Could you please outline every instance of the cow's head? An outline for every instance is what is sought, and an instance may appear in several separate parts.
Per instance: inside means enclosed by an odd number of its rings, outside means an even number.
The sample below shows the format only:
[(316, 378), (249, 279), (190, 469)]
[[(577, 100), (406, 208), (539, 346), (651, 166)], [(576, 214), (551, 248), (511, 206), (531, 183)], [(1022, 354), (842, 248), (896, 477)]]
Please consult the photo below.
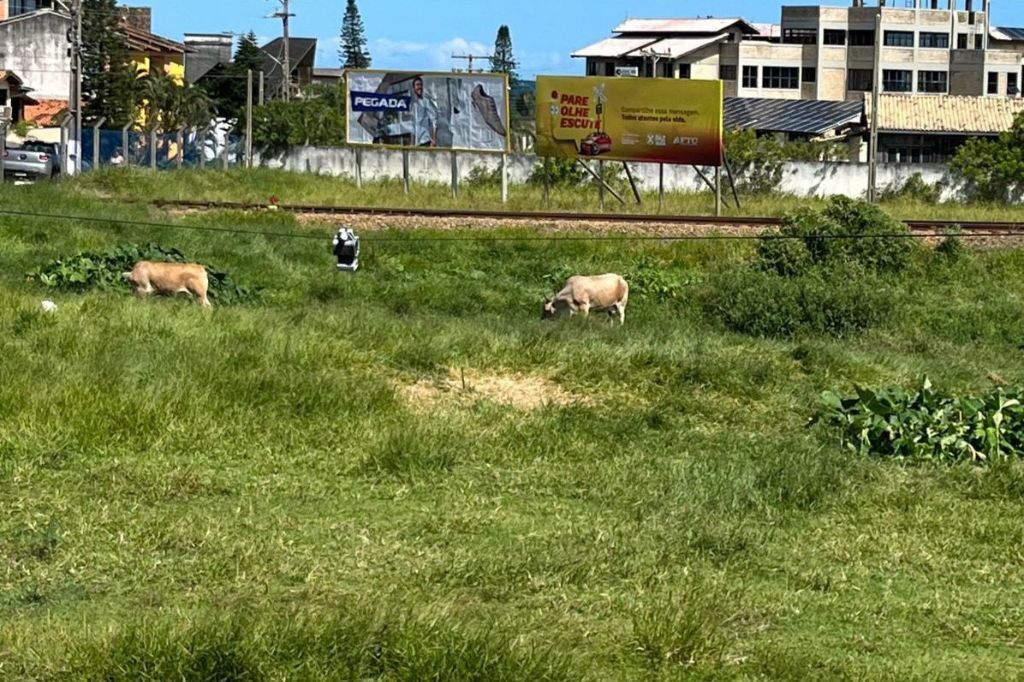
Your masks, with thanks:
[(542, 320), (552, 319), (556, 314), (556, 310), (553, 299), (547, 299), (544, 300), (542, 312)]

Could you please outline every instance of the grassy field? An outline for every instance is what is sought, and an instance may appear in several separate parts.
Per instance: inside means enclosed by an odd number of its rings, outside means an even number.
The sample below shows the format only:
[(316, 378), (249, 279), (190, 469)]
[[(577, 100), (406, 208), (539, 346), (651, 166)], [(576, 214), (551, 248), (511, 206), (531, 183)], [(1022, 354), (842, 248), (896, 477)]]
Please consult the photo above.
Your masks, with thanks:
[[(351, 180), (263, 169), (240, 170), (227, 173), (209, 170), (153, 173), (143, 170), (112, 169), (86, 175), (74, 185), (76, 194), (86, 197), (114, 198), (133, 201), (144, 200), (234, 201), (265, 204), (275, 195), (285, 204), (495, 209), (534, 211), (599, 212), (597, 188), (554, 188), (545, 203), (543, 187), (515, 185), (510, 188), (508, 204), (501, 204), (500, 188), (496, 186), (462, 186), (459, 198), (453, 198), (449, 184), (412, 183), (409, 194), (404, 194), (401, 180), (367, 183), (359, 190)], [(953, 204), (936, 204), (900, 199), (885, 206), (894, 216), (902, 219), (984, 221), (1018, 221), (1022, 217), (1019, 207)], [(800, 206), (821, 205), (821, 201), (775, 194), (767, 196), (741, 197), (741, 209), (737, 210), (726, 201), (724, 215), (759, 216), (780, 216)], [(693, 193), (672, 192), (665, 194), (664, 213), (683, 215), (713, 215), (715, 197), (709, 192)], [(657, 188), (642, 188), (643, 205), (638, 206), (625, 189), (629, 202), (622, 206), (611, 195), (606, 195), (606, 211), (610, 213), (658, 213)]]
[[(224, 215), (185, 219), (252, 229), (323, 231), (324, 242), (0, 217), (0, 680), (90, 680), (594, 680), (994, 680), (1024, 676), (1024, 467), (903, 465), (849, 454), (827, 430), (804, 428), (823, 390), (914, 382), (924, 374), (955, 391), (987, 388), (996, 376), (1017, 384), (1024, 373), (1024, 252), (981, 252), (949, 267), (936, 267), (923, 251), (910, 275), (885, 280), (892, 313), (873, 329), (839, 339), (814, 334), (779, 341), (729, 333), (697, 303), (709, 276), (741, 266), (751, 247), (735, 243), (625, 243), (516, 241), (531, 231), (505, 231), (508, 241), (423, 242), (415, 231), (365, 246), (364, 270), (353, 276), (334, 273), (325, 226), (296, 224), (289, 215)], [(58, 294), (26, 281), (23, 273), (62, 255), (127, 243), (155, 242), (226, 269), (240, 282), (265, 287), (261, 302), (204, 312), (183, 300), (136, 301), (125, 292)], [(564, 272), (653, 269), (690, 284), (677, 299), (635, 295), (623, 328), (601, 319), (540, 322), (540, 301)], [(134, 220), (168, 220), (140, 206), (122, 206), (93, 196), (106, 182), (97, 176), (63, 187), (0, 188), (1, 206)], [(212, 174), (187, 191), (181, 177), (132, 190), (241, 199), (262, 196), (281, 176), (253, 173), (228, 178)], [(340, 202), (355, 201), (352, 190), (334, 182)], [(39, 311), (46, 296), (60, 306), (54, 315)], [(329, 182), (307, 180), (315, 193)]]

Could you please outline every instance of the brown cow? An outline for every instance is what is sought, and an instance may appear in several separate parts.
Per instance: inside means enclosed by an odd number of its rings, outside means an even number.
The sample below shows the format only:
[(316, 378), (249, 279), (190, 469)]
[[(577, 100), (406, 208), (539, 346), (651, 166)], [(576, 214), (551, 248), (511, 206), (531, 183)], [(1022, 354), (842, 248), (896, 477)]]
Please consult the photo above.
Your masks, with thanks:
[(620, 324), (624, 324), (626, 306), (628, 302), (629, 287), (625, 279), (615, 273), (593, 276), (573, 276), (568, 279), (563, 289), (552, 299), (545, 299), (542, 319), (551, 319), (562, 311), (567, 311), (570, 316), (580, 313), (586, 317), (590, 311), (607, 311), (613, 317), (619, 317)]
[(191, 263), (157, 263), (146, 261), (139, 261), (130, 272), (123, 273), (124, 278), (131, 284), (137, 296), (144, 297), (154, 293), (173, 295), (183, 292), (191, 294), (205, 307), (212, 307), (208, 297), (208, 273), (203, 265)]

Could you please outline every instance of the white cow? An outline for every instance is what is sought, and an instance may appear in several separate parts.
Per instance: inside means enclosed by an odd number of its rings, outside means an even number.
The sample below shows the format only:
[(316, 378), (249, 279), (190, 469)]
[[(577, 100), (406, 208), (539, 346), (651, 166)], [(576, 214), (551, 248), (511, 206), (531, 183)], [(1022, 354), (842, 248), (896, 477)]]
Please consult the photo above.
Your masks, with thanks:
[(177, 263), (157, 263), (146, 261), (139, 261), (130, 272), (123, 273), (124, 278), (131, 284), (137, 296), (142, 297), (155, 293), (172, 295), (183, 292), (191, 294), (205, 307), (212, 307), (208, 297), (208, 275), (204, 266), (199, 264)]
[(613, 317), (619, 317), (620, 324), (624, 324), (625, 312), (628, 300), (629, 287), (625, 279), (617, 274), (606, 274), (594, 276), (574, 276), (569, 278), (561, 291), (556, 294), (554, 298), (545, 300), (542, 319), (551, 319), (561, 312), (567, 312), (571, 316), (577, 313), (587, 316), (591, 310), (598, 311), (606, 311)]

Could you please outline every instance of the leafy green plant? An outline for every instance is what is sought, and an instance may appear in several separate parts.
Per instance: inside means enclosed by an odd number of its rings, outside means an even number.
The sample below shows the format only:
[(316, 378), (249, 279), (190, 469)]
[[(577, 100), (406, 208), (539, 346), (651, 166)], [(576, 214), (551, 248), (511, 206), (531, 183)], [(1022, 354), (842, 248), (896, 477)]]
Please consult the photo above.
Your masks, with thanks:
[[(758, 253), (760, 268), (784, 276), (800, 275), (817, 266), (832, 266), (842, 263), (853, 263), (868, 270), (882, 272), (899, 272), (909, 266), (913, 245), (905, 236), (910, 234), (908, 228), (872, 204), (843, 197), (834, 197), (823, 210), (808, 208), (799, 209), (787, 215), (781, 230), (765, 234), (759, 241)], [(803, 247), (795, 245), (791, 241), (802, 243)]]
[[(157, 262), (190, 262), (189, 258), (179, 250), (174, 248), (169, 249), (153, 244), (141, 245), (130, 244), (119, 246), (107, 252), (81, 252), (70, 257), (58, 259), (27, 273), (28, 280), (38, 282), (44, 286), (65, 291), (82, 292), (93, 289), (106, 290), (128, 290), (128, 286), (123, 277), (123, 273), (131, 270), (137, 262), (145, 260)], [(222, 304), (234, 304), (247, 302), (259, 297), (259, 289), (238, 284), (226, 272), (207, 266), (210, 297)]]
[(768, 195), (778, 191), (782, 181), (784, 163), (792, 161), (832, 161), (842, 159), (845, 155), (842, 145), (812, 142), (791, 142), (783, 143), (770, 136), (758, 137), (754, 130), (727, 131), (724, 136), (725, 150), (735, 177), (738, 191), (750, 195)]
[(678, 300), (686, 288), (697, 282), (696, 278), (687, 274), (672, 269), (652, 259), (642, 256), (634, 265), (626, 269), (623, 275), (629, 284), (631, 297), (650, 298), (659, 301), (665, 301)]
[(968, 252), (966, 247), (962, 238), (963, 232), (958, 226), (952, 230), (947, 232), (935, 249), (936, 253), (950, 263), (955, 263), (961, 261), (966, 257)]
[(815, 269), (799, 276), (781, 277), (774, 273), (749, 268), (722, 271), (712, 276), (700, 294), (702, 308), (709, 321), (716, 321), (733, 331), (759, 337), (784, 338), (807, 334), (818, 334), (839, 337), (871, 327), (881, 321), (892, 306), (891, 296), (878, 278), (855, 267), (846, 266), (832, 269)]
[(929, 204), (936, 204), (940, 202), (942, 191), (942, 184), (927, 184), (920, 172), (915, 172), (902, 183), (894, 182), (883, 189), (880, 194), (880, 198), (883, 202), (906, 201)]
[(472, 167), (463, 183), (466, 187), (473, 188), (477, 188), (496, 187), (501, 185), (501, 170), (500, 165), (490, 170), (485, 166), (477, 165)]
[(811, 421), (837, 429), (844, 446), (857, 453), (917, 460), (945, 462), (987, 462), (998, 459), (1024, 458), (1024, 389), (999, 387), (980, 396), (957, 397), (936, 390), (926, 377), (915, 391), (894, 387), (877, 390), (855, 387), (855, 396), (846, 397), (831, 391), (823, 393), (821, 408)]
[(1002, 133), (997, 139), (970, 138), (959, 148), (950, 165), (950, 170), (954, 177), (962, 183), (963, 194), (967, 200), (997, 203), (1016, 203), (1024, 194), (1024, 111), (1017, 114), (1011, 129)]

